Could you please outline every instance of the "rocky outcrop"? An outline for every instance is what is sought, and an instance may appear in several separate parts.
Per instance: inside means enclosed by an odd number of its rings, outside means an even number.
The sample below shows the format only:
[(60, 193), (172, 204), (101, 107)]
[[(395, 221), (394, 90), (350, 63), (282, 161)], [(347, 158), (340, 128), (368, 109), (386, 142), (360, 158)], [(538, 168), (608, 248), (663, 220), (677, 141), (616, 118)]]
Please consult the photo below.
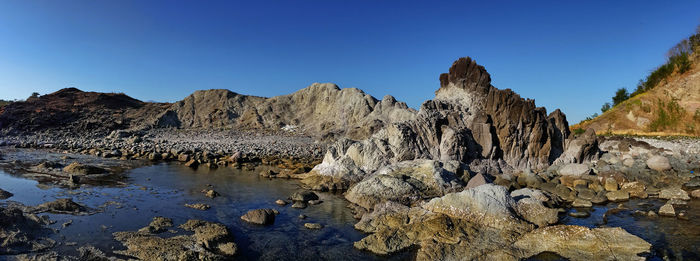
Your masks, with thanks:
[(523, 99), (511, 90), (500, 90), (490, 85), (490, 76), (484, 68), (469, 58), (462, 58), (454, 62), (448, 73), (440, 75), (441, 86), (436, 92), (435, 99), (424, 102), (414, 119), (390, 124), (378, 131), (368, 139), (360, 141), (340, 140), (329, 148), (323, 162), (315, 167), (305, 182), (309, 187), (317, 189), (345, 189), (386, 165), (414, 159), (430, 159), (444, 161), (454, 160), (468, 164), (486, 166), (497, 174), (509, 169), (544, 169), (557, 160), (565, 162), (583, 162), (596, 159), (599, 152), (594, 131), (576, 139), (571, 137), (565, 115), (557, 110), (548, 115), (543, 107), (536, 107), (533, 100)]
[[(533, 225), (526, 221), (520, 213), (515, 199), (509, 195), (505, 187), (489, 184), (436, 198), (420, 206), (409, 207), (390, 201), (378, 204), (372, 212), (363, 216), (355, 227), (360, 230), (371, 234), (354, 244), (356, 248), (366, 250), (379, 254), (390, 254), (412, 248), (417, 249), (416, 260), (518, 260), (528, 258), (544, 252), (551, 252), (567, 258), (578, 260), (587, 260), (639, 259), (638, 254), (649, 252), (651, 245), (619, 228), (603, 228), (589, 229), (584, 227), (563, 225), (534, 229)], [(535, 190), (524, 190), (514, 193), (520, 202), (524, 199), (543, 200), (547, 198), (544, 194)]]
[(406, 161), (384, 167), (349, 189), (345, 196), (349, 201), (358, 205), (366, 209), (372, 209), (375, 205), (384, 201), (395, 201), (406, 205), (410, 205), (419, 200), (423, 200), (441, 196), (451, 192), (455, 192), (463, 188), (463, 182), (455, 172), (458, 167), (458, 163), (452, 165), (446, 164), (444, 165), (438, 161), (428, 160), (414, 160), (412, 161)]
[(220, 129), (229, 128), (279, 131), (283, 130), (303, 133), (321, 138), (349, 137), (355, 139), (364, 139), (388, 123), (412, 119), (414, 112), (404, 104), (395, 100), (392, 96), (386, 96), (380, 101), (356, 88), (341, 89), (336, 85), (328, 83), (315, 83), (292, 94), (268, 98), (243, 95), (226, 90), (209, 90), (197, 91), (181, 101), (175, 103), (154, 120), (154, 126), (163, 127)]

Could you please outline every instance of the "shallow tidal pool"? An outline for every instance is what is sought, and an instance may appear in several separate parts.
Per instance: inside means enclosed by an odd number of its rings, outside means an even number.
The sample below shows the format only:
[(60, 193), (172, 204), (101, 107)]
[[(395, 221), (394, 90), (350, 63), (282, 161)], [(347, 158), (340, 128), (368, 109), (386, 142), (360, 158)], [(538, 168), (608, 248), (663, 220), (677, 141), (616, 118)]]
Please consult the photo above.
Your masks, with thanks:
[[(160, 216), (172, 218), (176, 227), (189, 219), (200, 219), (222, 223), (230, 229), (239, 248), (236, 259), (259, 260), (340, 259), (345, 260), (361, 260), (384, 259), (369, 253), (354, 249), (352, 244), (365, 236), (353, 228), (355, 220), (342, 195), (317, 192), (323, 203), (302, 209), (291, 208), (291, 204), (279, 206), (274, 203), (276, 199), (286, 199), (300, 188), (296, 180), (262, 178), (255, 172), (229, 168), (193, 170), (176, 163), (164, 163), (134, 169), (127, 172), (127, 185), (118, 187), (86, 186), (74, 189), (67, 189), (43, 186), (35, 181), (14, 176), (0, 171), (0, 187), (15, 194), (8, 201), (15, 201), (27, 205), (35, 205), (60, 198), (71, 198), (76, 202), (98, 211), (92, 215), (79, 216), (60, 214), (46, 214), (56, 223), (49, 226), (60, 231), (50, 237), (62, 243), (53, 249), (64, 254), (77, 254), (74, 248), (87, 244), (93, 245), (108, 254), (115, 250), (126, 249), (118, 242), (113, 240), (112, 233), (119, 231), (133, 231), (148, 225), (153, 217)], [(246, 223), (239, 218), (249, 210), (258, 208), (274, 208), (280, 211), (273, 225), (262, 226)], [(203, 203), (212, 206), (209, 210), (204, 211), (183, 207), (193, 203)], [(212, 199), (205, 196), (201, 191), (206, 188), (214, 189), (222, 195)], [(318, 230), (304, 229), (305, 222), (321, 223), (324, 227)], [(164, 233), (160, 236), (168, 237), (175, 234)], [(306, 219), (299, 219), (300, 214), (306, 215)], [(65, 222), (72, 223), (63, 229)]]

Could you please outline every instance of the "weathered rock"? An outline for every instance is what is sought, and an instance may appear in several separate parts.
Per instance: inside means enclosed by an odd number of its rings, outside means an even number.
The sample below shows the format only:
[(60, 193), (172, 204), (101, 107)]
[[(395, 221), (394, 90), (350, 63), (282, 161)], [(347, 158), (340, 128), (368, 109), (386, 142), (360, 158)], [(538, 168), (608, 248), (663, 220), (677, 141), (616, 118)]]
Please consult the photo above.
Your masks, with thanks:
[(600, 156), (600, 151), (598, 147), (598, 141), (594, 129), (588, 128), (584, 134), (574, 139), (570, 139), (566, 140), (565, 149), (564, 153), (555, 161), (558, 163), (581, 163), (592, 160), (596, 159)]
[(592, 202), (588, 201), (589, 200), (580, 199), (576, 199), (572, 204), (573, 207), (579, 207), (588, 208), (592, 207)]
[(608, 200), (614, 202), (625, 201), (629, 200), (629, 194), (628, 192), (619, 190), (620, 191), (614, 191), (608, 192), (605, 194)]
[(27, 252), (44, 250), (54, 246), (56, 242), (46, 237), (52, 232), (43, 226), (49, 223), (42, 219), (37, 219), (36, 216), (24, 214), (19, 208), (11, 207), (5, 208), (0, 206), (0, 256), (9, 255), (14, 255)]
[(672, 204), (666, 203), (659, 209), (659, 215), (666, 216), (676, 216), (676, 213), (674, 208)]
[(67, 173), (86, 175), (93, 174), (100, 174), (105, 173), (108, 171), (104, 169), (99, 167), (88, 165), (82, 164), (77, 162), (73, 162), (64, 168), (63, 170)]
[(179, 227), (183, 229), (195, 233), (192, 235), (183, 235), (166, 238), (162, 238), (155, 235), (138, 232), (117, 232), (113, 234), (115, 238), (128, 248), (122, 251), (114, 251), (117, 253), (138, 258), (144, 260), (226, 260), (231, 258), (237, 251), (237, 247), (233, 240), (232, 236), (226, 227), (222, 224), (198, 220), (190, 220)]
[(2, 200), (12, 197), (14, 194), (10, 192), (6, 191), (2, 189), (0, 189), (0, 200)]
[(87, 208), (79, 204), (72, 201), (72, 199), (64, 198), (62, 199), (58, 199), (54, 201), (43, 203), (35, 207), (34, 210), (36, 212), (46, 212), (62, 214), (83, 214), (87, 209)]
[(486, 218), (492, 221), (489, 225), (496, 228), (509, 228), (526, 226), (522, 221), (514, 215), (515, 202), (504, 187), (491, 184), (486, 184), (475, 188), (465, 190), (458, 193), (451, 193), (439, 198), (432, 199), (421, 207), (425, 209), (436, 213), (440, 213), (466, 220), (474, 221)]
[(317, 223), (305, 223), (304, 226), (305, 227), (308, 229), (321, 229), (323, 226), (321, 224)]
[(514, 243), (514, 247), (519, 250), (521, 254), (520, 258), (526, 258), (544, 252), (552, 252), (571, 260), (645, 260), (638, 255), (650, 251), (651, 245), (640, 238), (630, 234), (621, 228), (597, 228), (591, 229), (580, 226), (557, 225), (537, 229), (519, 239)]
[(270, 209), (257, 209), (255, 210), (251, 210), (241, 217), (241, 219), (247, 222), (260, 225), (269, 225), (275, 222), (275, 214), (274, 210)]
[(691, 193), (691, 196), (694, 198), (700, 198), (700, 189), (695, 189), (697, 190), (693, 190)]
[(666, 157), (658, 155), (657, 155), (650, 157), (646, 162), (647, 166), (651, 169), (658, 171), (664, 171), (669, 170), (672, 168), (669, 161)]
[(554, 224), (558, 222), (558, 210), (546, 207), (543, 205), (543, 201), (535, 197), (525, 197), (520, 199), (516, 201), (515, 211), (524, 219), (538, 226), (539, 227), (543, 227), (549, 225)]
[(203, 192), (202, 193), (206, 194), (204, 195), (210, 198), (214, 198), (220, 196), (220, 194), (212, 189), (205, 189), (201, 191)]
[(480, 173), (478, 173), (468, 181), (466, 187), (465, 185), (465, 189), (473, 188), (477, 187), (481, 185), (487, 184), (488, 182), (484, 176)]
[(145, 227), (138, 230), (138, 232), (155, 234), (164, 232), (168, 230), (168, 228), (173, 226), (173, 222), (172, 219), (163, 217), (154, 217), (149, 225)]
[(604, 187), (606, 191), (617, 191), (618, 189), (618, 185), (617, 181), (613, 178), (606, 178), (605, 180)]
[(629, 182), (622, 185), (621, 190), (628, 192), (630, 195), (630, 197), (641, 198), (646, 198), (649, 196), (646, 192), (646, 187), (643, 183), (635, 181), (636, 182)]
[(315, 200), (319, 199), (318, 195), (311, 191), (296, 191), (291, 197), (290, 196), (291, 200), (296, 201), (308, 202), (310, 200)]
[(280, 199), (279, 199), (275, 201), (276, 204), (282, 206), (284, 206), (288, 204), (289, 203), (284, 200)]
[(196, 160), (192, 159), (188, 161), (185, 164), (186, 167), (194, 168), (195, 169), (199, 166), (199, 162)]
[(190, 208), (204, 211), (210, 209), (210, 206), (207, 204), (199, 203), (195, 203), (193, 204), (186, 204), (183, 206)]
[(659, 193), (658, 197), (662, 199), (673, 199), (690, 200), (690, 198), (687, 192), (680, 188), (669, 188), (665, 189), (662, 189)]
[(589, 175), (591, 171), (591, 169), (588, 165), (584, 164), (573, 163), (565, 165), (563, 167), (558, 170), (559, 174), (565, 176), (569, 176), (580, 177), (585, 175)]
[(301, 201), (297, 201), (293, 203), (291, 207), (293, 208), (302, 209), (306, 208), (309, 205), (305, 202)]
[(461, 188), (463, 184), (454, 172), (444, 169), (441, 162), (429, 160), (415, 160), (411, 161), (406, 161), (384, 167), (379, 170), (371, 176), (366, 178), (349, 189), (345, 196), (349, 201), (358, 205), (366, 209), (370, 209), (376, 204), (388, 200), (394, 201), (408, 205), (416, 201), (445, 195), (447, 193), (456, 191)]

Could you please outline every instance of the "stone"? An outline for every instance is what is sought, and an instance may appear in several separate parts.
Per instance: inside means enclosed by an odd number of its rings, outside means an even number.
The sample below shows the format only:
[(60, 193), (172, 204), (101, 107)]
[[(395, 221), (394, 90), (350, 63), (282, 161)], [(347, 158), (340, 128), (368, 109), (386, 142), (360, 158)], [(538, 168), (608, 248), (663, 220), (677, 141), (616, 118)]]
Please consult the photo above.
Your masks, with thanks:
[(630, 197), (639, 198), (647, 198), (648, 196), (647, 192), (646, 191), (646, 187), (643, 183), (636, 181), (635, 182), (631, 182), (625, 183), (622, 185), (621, 190), (626, 191), (630, 194)]
[(481, 185), (486, 184), (488, 183), (484, 176), (482, 174), (478, 173), (468, 181), (466, 187), (465, 185), (465, 189), (467, 189), (477, 187)]
[(0, 200), (2, 200), (12, 197), (14, 194), (10, 192), (6, 191), (2, 189), (0, 189)]
[(68, 173), (84, 175), (95, 174), (100, 174), (105, 173), (108, 171), (104, 169), (99, 167), (88, 165), (82, 164), (77, 162), (73, 162), (64, 168), (63, 169), (64, 172)]
[(247, 222), (260, 225), (269, 225), (274, 223), (275, 219), (275, 214), (274, 210), (270, 209), (257, 209), (248, 211), (245, 215), (241, 216), (241, 219)]
[(570, 216), (576, 218), (586, 218), (590, 216), (590, 212), (586, 211), (572, 211), (567, 214)]
[(312, 200), (308, 201), (308, 204), (313, 205), (317, 205), (322, 203), (324, 201), (320, 200)]
[(224, 260), (231, 259), (233, 255), (237, 252), (237, 247), (233, 240), (233, 236), (223, 224), (199, 220), (189, 220), (178, 227), (185, 230), (194, 232), (193, 235), (181, 235), (164, 238), (159, 237), (156, 235), (139, 232), (117, 232), (113, 233), (115, 239), (125, 245), (127, 249), (114, 251), (118, 254), (137, 258), (143, 260)]
[(184, 164), (187, 168), (188, 167), (195, 169), (199, 166), (199, 162), (196, 160), (192, 159), (188, 161)]
[(588, 208), (592, 207), (592, 203), (590, 201), (578, 198), (572, 203), (573, 208), (574, 207)]
[(61, 198), (63, 199), (58, 199), (54, 201), (43, 203), (39, 205), (35, 208), (37, 212), (47, 212), (61, 214), (75, 214), (84, 213), (87, 209), (87, 208), (75, 202), (68, 198)]
[(206, 197), (213, 198), (220, 196), (220, 194), (212, 189), (205, 189), (201, 191), (204, 193)]
[(663, 189), (659, 191), (659, 193), (658, 197), (661, 199), (673, 199), (690, 200), (690, 198), (687, 192), (680, 188), (666, 188), (668, 189)]
[(210, 206), (207, 204), (200, 203), (196, 203), (194, 204), (186, 204), (183, 206), (190, 208), (204, 211), (210, 209)]
[(377, 171), (371, 176), (352, 186), (344, 196), (347, 200), (366, 209), (371, 209), (376, 204), (389, 200), (409, 205), (419, 200), (423, 200), (445, 195), (447, 193), (459, 190), (463, 187), (463, 183), (454, 172), (444, 168), (444, 164), (442, 162), (430, 160), (412, 160), (386, 166)]
[(676, 216), (676, 213), (674, 208), (672, 204), (667, 203), (660, 207), (659, 212), (658, 210), (659, 215), (666, 216)]
[(296, 201), (308, 202), (310, 200), (315, 200), (319, 199), (318, 195), (311, 191), (296, 191), (290, 198), (291, 200)]
[(668, 158), (658, 155), (657, 155), (650, 157), (646, 162), (647, 166), (651, 169), (661, 172), (668, 170), (672, 168), (668, 159)]
[(149, 225), (145, 227), (138, 230), (138, 232), (154, 234), (156, 234), (164, 232), (168, 230), (168, 228), (173, 226), (173, 222), (172, 219), (163, 217), (154, 217)]
[(276, 204), (282, 206), (284, 206), (288, 204), (289, 203), (281, 199), (279, 199), (275, 201)]
[(321, 224), (317, 223), (305, 223), (304, 226), (305, 228), (310, 229), (321, 229), (323, 226)]
[(608, 192), (605, 194), (608, 200), (614, 202), (625, 201), (629, 200), (629, 193), (625, 191), (610, 191), (612, 192)]
[(581, 226), (565, 225), (556, 225), (537, 229), (517, 240), (513, 245), (516, 249), (523, 250), (521, 258), (528, 257), (544, 252), (550, 252), (555, 253), (567, 259), (574, 260), (645, 260), (638, 255), (651, 251), (651, 245), (642, 239), (627, 232), (623, 229), (618, 227), (612, 228), (594, 228), (592, 229)]
[(590, 201), (591, 200), (596, 196), (596, 194), (593, 190), (589, 189), (579, 189), (577, 195), (578, 198)]
[(570, 176), (579, 177), (590, 174), (591, 170), (589, 166), (585, 164), (573, 163), (565, 165), (563, 167), (558, 170), (559, 174), (565, 176)]
[(498, 228), (523, 226), (522, 221), (511, 214), (516, 204), (504, 187), (491, 184), (485, 184), (475, 188), (467, 189), (458, 193), (451, 193), (439, 198), (435, 198), (424, 204), (423, 208), (436, 213), (442, 213), (451, 216), (467, 220), (483, 219), (485, 218), (494, 221), (491, 226)]
[(623, 165), (627, 167), (633, 167), (635, 164), (635, 160), (631, 158), (626, 158), (628, 159), (623, 160)]
[(691, 193), (691, 196), (694, 198), (700, 198), (700, 189), (695, 189), (697, 190), (693, 190)]
[(604, 187), (606, 191), (617, 191), (618, 189), (618, 185), (617, 181), (613, 178), (606, 178), (605, 180)]
[(189, 154), (185, 154), (183, 153), (178, 155), (178, 161), (183, 162), (189, 162), (190, 160), (190, 156)]
[(306, 208), (308, 206), (307, 203), (306, 203), (302, 201), (297, 201), (293, 203), (291, 207), (293, 208), (302, 209)]

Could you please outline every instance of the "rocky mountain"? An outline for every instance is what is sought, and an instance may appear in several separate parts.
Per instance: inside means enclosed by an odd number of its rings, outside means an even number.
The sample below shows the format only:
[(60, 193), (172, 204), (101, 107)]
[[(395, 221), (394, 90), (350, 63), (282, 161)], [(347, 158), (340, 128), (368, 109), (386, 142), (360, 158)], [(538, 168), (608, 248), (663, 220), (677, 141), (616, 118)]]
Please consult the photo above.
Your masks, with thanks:
[(305, 182), (311, 188), (324, 190), (345, 189), (386, 165), (414, 159), (431, 159), (446, 162), (455, 161), (461, 164), (470, 164), (471, 172), (496, 173), (510, 172), (514, 169), (543, 169), (555, 162), (582, 162), (597, 157), (598, 151), (595, 133), (591, 132), (577, 139), (571, 137), (565, 115), (557, 109), (547, 116), (545, 108), (535, 106), (534, 101), (522, 98), (511, 90), (500, 90), (491, 85), (490, 76), (484, 68), (468, 57), (455, 60), (448, 73), (440, 75), (441, 87), (437, 90), (435, 99), (424, 102), (412, 120), (389, 124), (365, 140), (357, 141), (343, 138), (330, 147), (322, 163), (315, 167)]
[(696, 53), (690, 56), (692, 62), (689, 70), (683, 73), (675, 72), (670, 76), (659, 83), (656, 87), (641, 94), (634, 96), (612, 108), (599, 116), (572, 126), (572, 129), (583, 129), (592, 128), (599, 133), (652, 135), (681, 135), (700, 136), (700, 65), (700, 55)]
[(279, 131), (281, 129), (300, 132), (309, 135), (326, 139), (334, 139), (338, 137), (348, 137), (352, 139), (364, 139), (388, 123), (405, 121), (414, 117), (415, 111), (402, 102), (398, 102), (393, 96), (386, 96), (381, 101), (355, 88), (340, 89), (337, 85), (328, 83), (316, 83), (291, 94), (267, 98), (243, 95), (226, 90), (211, 90), (197, 91), (181, 101), (175, 103), (155, 119), (153, 125), (159, 127), (259, 130)]

